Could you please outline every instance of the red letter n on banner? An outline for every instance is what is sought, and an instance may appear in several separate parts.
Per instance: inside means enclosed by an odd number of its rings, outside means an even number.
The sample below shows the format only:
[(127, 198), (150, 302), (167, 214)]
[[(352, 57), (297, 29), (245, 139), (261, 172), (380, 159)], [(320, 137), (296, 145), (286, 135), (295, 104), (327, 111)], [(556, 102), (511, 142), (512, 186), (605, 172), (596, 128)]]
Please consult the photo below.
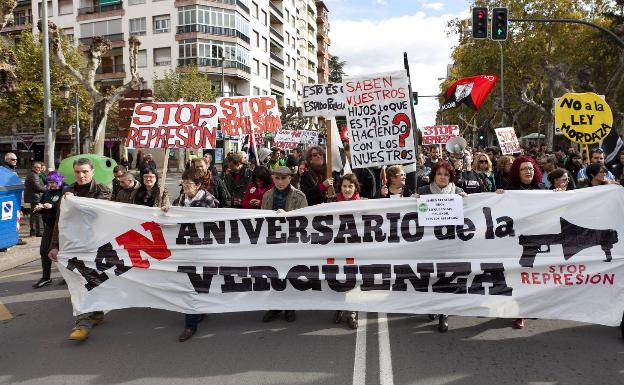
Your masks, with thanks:
[(150, 265), (149, 260), (141, 258), (140, 252), (143, 251), (151, 257), (159, 260), (163, 260), (171, 256), (171, 252), (168, 248), (160, 227), (156, 222), (144, 222), (141, 226), (152, 234), (153, 241), (134, 230), (129, 231), (116, 238), (117, 243), (128, 252), (133, 267), (144, 268), (149, 268)]

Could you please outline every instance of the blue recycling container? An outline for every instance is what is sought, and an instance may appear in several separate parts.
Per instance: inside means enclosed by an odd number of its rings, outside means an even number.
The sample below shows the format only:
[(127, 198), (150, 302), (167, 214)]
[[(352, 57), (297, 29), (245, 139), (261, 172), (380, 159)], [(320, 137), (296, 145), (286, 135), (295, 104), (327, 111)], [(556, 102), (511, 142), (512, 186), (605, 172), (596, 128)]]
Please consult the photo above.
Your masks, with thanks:
[(18, 175), (8, 168), (0, 166), (0, 202), (1, 206), (0, 229), (0, 248), (7, 248), (16, 245), (18, 241), (18, 233), (17, 226), (18, 210), (20, 209), (24, 187)]

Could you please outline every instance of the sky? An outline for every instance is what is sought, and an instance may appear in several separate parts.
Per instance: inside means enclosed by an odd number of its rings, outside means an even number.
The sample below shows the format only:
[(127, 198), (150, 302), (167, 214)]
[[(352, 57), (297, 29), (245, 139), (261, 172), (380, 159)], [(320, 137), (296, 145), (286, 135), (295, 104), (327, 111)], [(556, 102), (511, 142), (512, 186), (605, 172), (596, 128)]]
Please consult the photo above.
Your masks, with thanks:
[[(329, 11), (330, 23), (330, 53), (339, 57), (341, 61), (346, 61), (345, 71), (347, 75), (369, 74), (403, 69), (403, 51), (408, 54), (413, 91), (423, 95), (435, 95), (439, 93), (440, 78), (445, 78), (447, 74), (447, 65), (451, 63), (450, 55), (452, 48), (458, 41), (456, 35), (447, 36), (446, 23), (453, 18), (470, 16), (470, 9), (467, 0), (324, 0)], [(420, 98), (415, 110), (417, 122), (419, 128), (435, 123), (435, 116), (439, 106), (437, 99), (431, 98)]]

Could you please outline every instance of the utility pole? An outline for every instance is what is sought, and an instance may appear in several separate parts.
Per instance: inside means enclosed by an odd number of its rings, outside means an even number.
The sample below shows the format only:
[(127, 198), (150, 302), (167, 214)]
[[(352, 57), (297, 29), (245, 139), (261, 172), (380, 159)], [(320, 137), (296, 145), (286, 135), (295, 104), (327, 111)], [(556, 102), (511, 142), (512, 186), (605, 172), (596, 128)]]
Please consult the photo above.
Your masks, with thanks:
[(51, 106), (50, 83), (49, 43), (48, 28), (48, 12), (47, 1), (42, 1), (42, 13), (43, 45), (43, 64), (44, 86), (44, 135), (45, 145), (44, 162), (48, 168), (55, 169), (55, 160), (54, 156), (55, 138), (52, 125), (52, 111)]
[(500, 49), (500, 75), (501, 97), (501, 109), (502, 113), (501, 120), (501, 127), (505, 127), (505, 105), (504, 82), (504, 60), (503, 45), (501, 41), (497, 41)]

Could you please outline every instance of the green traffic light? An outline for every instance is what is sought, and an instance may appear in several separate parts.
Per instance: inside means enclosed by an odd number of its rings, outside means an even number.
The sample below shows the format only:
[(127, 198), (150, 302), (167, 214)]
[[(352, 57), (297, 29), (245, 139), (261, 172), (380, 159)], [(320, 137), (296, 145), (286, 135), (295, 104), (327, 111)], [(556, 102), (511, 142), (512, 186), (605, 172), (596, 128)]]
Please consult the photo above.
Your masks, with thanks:
[(502, 35), (503, 33), (503, 29), (499, 28), (497, 31), (498, 36), (499, 35)]

